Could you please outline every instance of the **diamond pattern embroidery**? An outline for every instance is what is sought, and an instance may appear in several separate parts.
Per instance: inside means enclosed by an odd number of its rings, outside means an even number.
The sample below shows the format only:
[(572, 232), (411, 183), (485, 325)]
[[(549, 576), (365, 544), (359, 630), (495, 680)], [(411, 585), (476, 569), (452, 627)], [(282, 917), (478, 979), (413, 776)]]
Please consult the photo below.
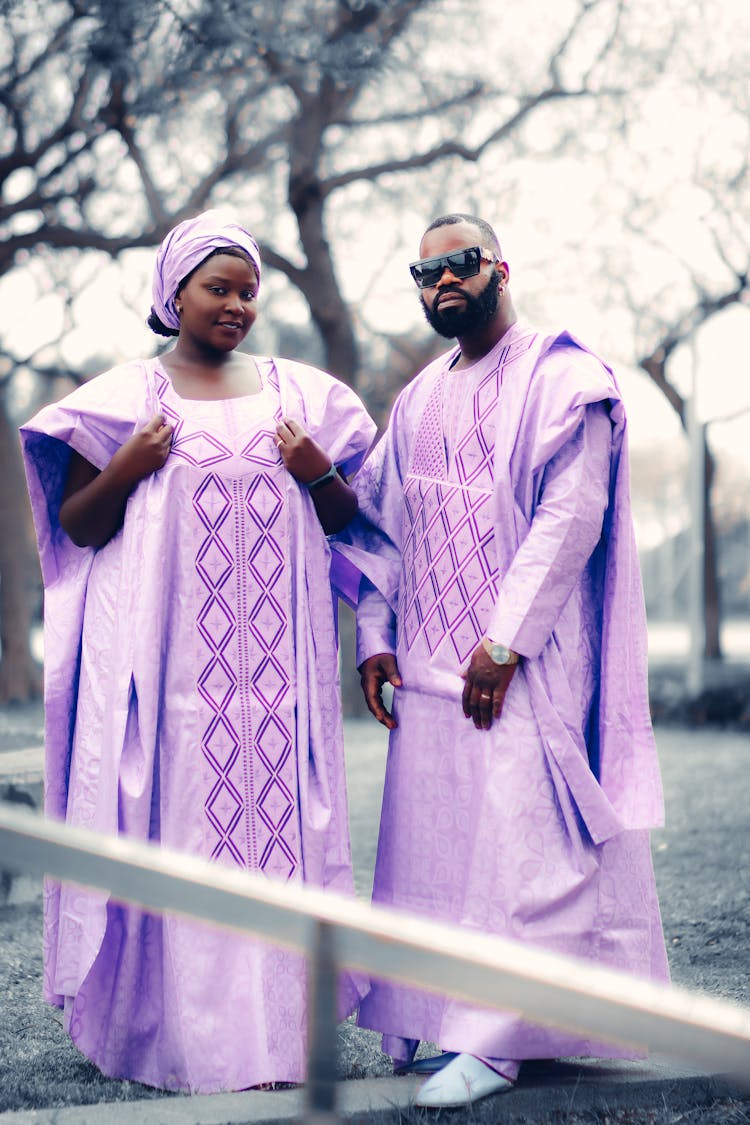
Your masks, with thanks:
[[(207, 528), (212, 532), (220, 527), (230, 512), (232, 502), (230, 493), (219, 477), (212, 474), (206, 477), (196, 492), (194, 503), (196, 509)], [(199, 559), (211, 551), (225, 553), (225, 547), (221, 540), (210, 535), (204, 542)]]
[(492, 559), (493, 536), (489, 493), (408, 476), (405, 482), (405, 535), (402, 588), (406, 591), (406, 604), (402, 622), (407, 649), (411, 649), (422, 632), (432, 655), (444, 641), (450, 643), (460, 664), (467, 660), (483, 634), (487, 606), (493, 604), (497, 588)]
[(182, 457), (195, 465), (206, 467), (217, 464), (231, 457), (231, 451), (211, 435), (204, 433), (193, 433), (184, 435), (179, 434), (172, 438), (171, 455)]
[(466, 485), (488, 489), (492, 487), (493, 477), (493, 460), (495, 448), (496, 428), (496, 407), (499, 393), (501, 369), (499, 367), (487, 375), (478, 386), (473, 398), (473, 423), (457, 442), (454, 456), (455, 466), (459, 480)]
[(184, 418), (167, 402), (162, 401), (170, 385), (166, 375), (158, 370), (154, 374), (156, 385), (156, 391), (160, 401), (160, 407), (167, 423), (173, 426), (173, 430), (170, 456), (185, 460), (194, 465), (202, 467), (213, 466), (231, 458), (233, 451), (213, 434), (208, 433), (202, 426), (192, 428)]
[[(198, 678), (198, 689), (213, 715), (202, 739), (203, 756), (217, 777), (204, 806), (216, 838), (212, 855), (229, 857), (239, 865), (255, 865), (268, 873), (289, 878), (299, 868), (295, 797), (284, 777), (293, 749), (293, 701), (290, 690), (288, 623), (284, 606), (285, 590), (284, 543), (286, 532), (283, 497), (274, 479), (262, 473), (249, 479), (243, 494), (235, 481), (233, 491), (213, 473), (202, 480), (195, 492), (193, 504), (206, 531), (196, 554), (196, 570), (207, 593), (195, 623), (210, 655)], [(238, 585), (245, 611), (239, 619), (222, 591), (235, 571), (234, 557), (241, 541), (246, 573)], [(254, 733), (240, 716), (248, 711), (244, 693), (248, 691), (257, 704), (251, 713), (261, 716)], [(235, 724), (240, 721), (245, 729), (241, 736)], [(249, 784), (254, 791), (240, 791)]]
[(268, 777), (256, 792), (256, 808), (259, 825), (259, 868), (278, 878), (290, 879), (299, 868), (299, 847), (297, 823), (296, 792), (288, 783), (294, 775), (294, 697), (291, 689), (289, 624), (285, 610), (287, 573), (284, 563), (287, 551), (286, 516), (281, 489), (270, 474), (261, 473), (250, 482), (245, 498), (245, 508), (250, 518), (246, 521), (248, 540), (246, 551), (248, 586), (259, 593), (248, 613), (248, 638), (252, 637), (253, 664), (251, 689), (262, 717), (255, 735), (259, 781), (264, 770)]
[(241, 450), (242, 457), (248, 461), (264, 466), (269, 467), (278, 463), (279, 454), (273, 440), (275, 435), (269, 430), (264, 430), (253, 435), (250, 440)]
[[(212, 857), (288, 879), (300, 870), (300, 852), (294, 752), (295, 701), (291, 683), (291, 645), (288, 616), (287, 535), (282, 469), (269, 424), (252, 426), (252, 419), (243, 433), (230, 437), (205, 428), (214, 416), (200, 405), (185, 417), (172, 406), (167, 377), (155, 373), (161, 408), (174, 428), (172, 454), (193, 466), (210, 468), (224, 461), (252, 463), (253, 473), (235, 478), (229, 465), (201, 476), (191, 494), (200, 532), (195, 555), (195, 572), (204, 593), (194, 622), (207, 657), (197, 675), (197, 688), (208, 714), (200, 743), (209, 785), (203, 810), (212, 834)], [(268, 385), (278, 390), (271, 372)]]
[(401, 586), (405, 609), (400, 621), (403, 639), (409, 651), (422, 634), (431, 656), (443, 645), (449, 643), (460, 665), (467, 661), (484, 632), (484, 624), (498, 594), (491, 501), (496, 437), (496, 418), (502, 371), (509, 349), (503, 349), (496, 366), (482, 377), (457, 424), (455, 447), (446, 454), (443, 422), (435, 407), (446, 392), (446, 375), (438, 379), (425, 409), (415, 440), (411, 470), (404, 483), (404, 542)]

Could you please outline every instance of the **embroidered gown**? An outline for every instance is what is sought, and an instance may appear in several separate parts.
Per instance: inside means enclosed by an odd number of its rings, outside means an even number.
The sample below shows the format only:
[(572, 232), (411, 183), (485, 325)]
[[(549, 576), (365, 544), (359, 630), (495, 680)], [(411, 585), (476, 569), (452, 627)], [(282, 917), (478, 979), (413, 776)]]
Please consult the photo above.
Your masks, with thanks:
[[(387, 538), (355, 530), (340, 547), (371, 577), (358, 610), (359, 660), (379, 652), (395, 652), (404, 686), (393, 694), (398, 729), (391, 731), (373, 897), (375, 901), (658, 979), (666, 979), (667, 967), (646, 828), (661, 818), (661, 792), (645, 692), (645, 620), (627, 502), (622, 410), (611, 373), (567, 336), (553, 342), (517, 324), (485, 358), (469, 369), (450, 370), (455, 351), (435, 362), (401, 393), (387, 433), (357, 479), (361, 511)], [(420, 1040), (495, 1059), (633, 1054), (632, 1047), (589, 1042), (578, 1034), (531, 1025), (515, 1013), (502, 1013), (376, 980), (360, 1008), (359, 1023), (384, 1032), (384, 1051), (407, 1060)], [(510, 684), (502, 715), (489, 732), (479, 731), (461, 713), (462, 671), (485, 632), (525, 656)]]
[[(353, 391), (323, 372), (288, 361), (258, 360), (263, 389), (255, 396), (209, 402), (180, 399), (156, 361), (129, 364), (99, 376), (32, 419), (21, 431), (45, 581), (46, 813), (78, 826), (165, 844), (225, 865), (257, 871), (284, 882), (303, 881), (352, 893), (330, 550), (308, 493), (286, 472), (274, 442), (276, 422), (284, 414), (297, 417), (348, 474), (360, 466), (375, 428)], [(306, 976), (303, 957), (176, 916), (156, 917), (73, 885), (47, 887), (45, 939), (45, 995), (64, 1009), (66, 1026), (78, 1047), (108, 1075), (190, 1092), (241, 1089), (267, 1081), (305, 1080)], [(102, 469), (117, 448), (159, 409), (175, 432), (165, 467), (140, 483), (128, 501), (123, 529), (100, 550), (75, 548), (56, 518), (71, 448)], [(349, 978), (342, 983), (342, 1013), (355, 1006), (360, 988)]]

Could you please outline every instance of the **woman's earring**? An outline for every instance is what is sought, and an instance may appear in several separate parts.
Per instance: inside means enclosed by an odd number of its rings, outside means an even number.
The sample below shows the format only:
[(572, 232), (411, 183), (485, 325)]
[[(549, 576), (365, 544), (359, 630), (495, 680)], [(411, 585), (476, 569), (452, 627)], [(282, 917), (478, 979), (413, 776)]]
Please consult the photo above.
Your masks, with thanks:
[(180, 305), (175, 304), (175, 309), (178, 317), (180, 317), (182, 313), (182, 306)]

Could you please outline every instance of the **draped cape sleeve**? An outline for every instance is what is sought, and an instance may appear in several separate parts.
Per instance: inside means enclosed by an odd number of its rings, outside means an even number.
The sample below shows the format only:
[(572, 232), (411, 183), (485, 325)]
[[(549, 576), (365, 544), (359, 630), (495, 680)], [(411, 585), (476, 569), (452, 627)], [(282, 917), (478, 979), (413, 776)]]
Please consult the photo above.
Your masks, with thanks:
[[(288, 476), (287, 492), (291, 521), (304, 532), (299, 539), (295, 569), (297, 617), (294, 623), (296, 658), (296, 727), (300, 810), (307, 876), (319, 884), (346, 891), (350, 874), (348, 835), (339, 828), (346, 819), (338, 664), (334, 638), (330, 636), (331, 596), (354, 597), (359, 576), (347, 562), (339, 566), (326, 538), (322, 535), (310, 492)], [(274, 360), (279, 379), (282, 415), (299, 420), (346, 476), (358, 471), (375, 436), (375, 424), (352, 389), (326, 373), (295, 361)], [(329, 586), (328, 611), (324, 611), (321, 583)], [(308, 613), (298, 612), (306, 604)]]
[(48, 815), (64, 819), (67, 796), (67, 778), (76, 700), (77, 673), (87, 578), (95, 553), (93, 548), (75, 546), (59, 524), (59, 512), (72, 450), (78, 453), (101, 471), (124, 442), (150, 417), (144, 365), (137, 362), (121, 365), (91, 379), (58, 402), (44, 407), (19, 430), (45, 591), (45, 716), (46, 740), (45, 809)]
[[(592, 611), (600, 615), (600, 644), (598, 686), (590, 728), (586, 733), (585, 756), (576, 752), (568, 697), (565, 654), (578, 640), (565, 634), (562, 616), (549, 627), (540, 651), (525, 663), (530, 692), (542, 733), (565, 777), (592, 836), (598, 843), (620, 830), (652, 827), (663, 823), (663, 797), (648, 697), (647, 630), (641, 577), (632, 520), (626, 413), (613, 371), (568, 332), (540, 340), (534, 371), (510, 382), (502, 405), (512, 421), (503, 430), (508, 446), (497, 450), (495, 530), (499, 545), (506, 541), (514, 553), (529, 533), (538, 504), (544, 468), (576, 433), (587, 407), (600, 402), (608, 409), (612, 430), (608, 500), (601, 536), (588, 565), (596, 576), (600, 594)], [(496, 612), (501, 620), (505, 586), (501, 583)]]

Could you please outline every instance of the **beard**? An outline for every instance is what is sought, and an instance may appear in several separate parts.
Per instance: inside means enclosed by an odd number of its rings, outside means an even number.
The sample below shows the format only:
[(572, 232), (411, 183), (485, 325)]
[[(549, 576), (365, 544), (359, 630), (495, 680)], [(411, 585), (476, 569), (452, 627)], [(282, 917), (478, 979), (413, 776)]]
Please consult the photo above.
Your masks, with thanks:
[[(450, 339), (463, 336), (486, 325), (493, 317), (498, 307), (499, 297), (500, 276), (494, 269), (484, 288), (476, 297), (462, 291), (466, 303), (462, 306), (451, 306), (442, 311), (434, 305), (430, 310), (420, 294), (420, 299), (425, 317), (432, 328), (443, 337)], [(444, 293), (459, 292), (458, 288), (441, 291)]]

